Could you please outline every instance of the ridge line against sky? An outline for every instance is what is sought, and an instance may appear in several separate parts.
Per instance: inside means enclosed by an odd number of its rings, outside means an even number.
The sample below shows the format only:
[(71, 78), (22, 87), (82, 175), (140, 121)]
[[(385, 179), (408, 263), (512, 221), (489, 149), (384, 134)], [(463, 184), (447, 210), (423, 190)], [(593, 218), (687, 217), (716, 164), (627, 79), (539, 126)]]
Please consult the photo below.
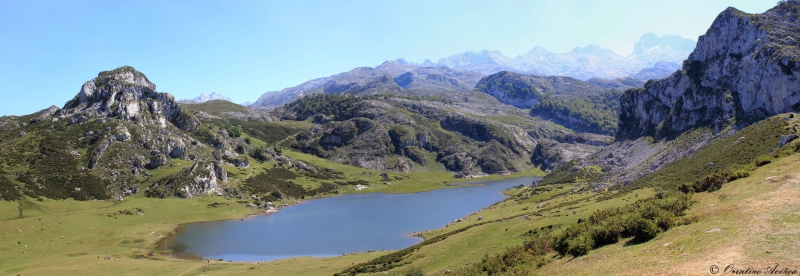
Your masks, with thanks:
[(698, 36), (704, 34), (716, 16), (729, 6), (751, 13), (761, 13), (775, 5), (776, 0), (631, 1), (243, 1), (0, 1), (0, 84), (3, 88), (0, 115), (25, 115), (55, 105), (60, 107), (80, 90), (81, 85), (101, 71), (129, 65), (146, 74), (160, 92), (169, 92), (177, 98), (192, 98), (202, 93), (216, 92), (231, 98), (235, 102), (254, 101), (265, 92), (294, 86), (309, 80), (401, 58), (419, 63), (469, 51), (498, 50), (507, 56), (514, 57), (538, 45), (560, 54), (592, 43), (610, 49), (623, 56), (628, 56), (641, 35), (647, 33), (679, 35), (696, 41)]

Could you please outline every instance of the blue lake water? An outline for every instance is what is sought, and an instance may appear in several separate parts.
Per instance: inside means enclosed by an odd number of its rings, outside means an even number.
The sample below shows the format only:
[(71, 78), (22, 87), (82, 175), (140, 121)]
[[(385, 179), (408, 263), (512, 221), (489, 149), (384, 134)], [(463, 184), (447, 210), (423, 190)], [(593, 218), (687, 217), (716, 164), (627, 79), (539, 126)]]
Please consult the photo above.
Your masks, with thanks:
[(305, 201), (304, 203), (284, 208), (278, 213), (254, 217), (246, 220), (235, 220), (187, 224), (181, 233), (168, 241), (167, 246), (177, 252), (198, 257), (238, 261), (260, 261), (302, 256), (324, 257), (371, 250), (395, 250), (410, 247), (423, 239), (410, 236), (411, 232), (430, 230), (443, 227), (452, 220), (466, 216), (505, 198), (501, 191), (517, 185), (528, 184), (539, 177), (525, 177), (504, 180), (464, 182), (487, 184), (480, 186), (467, 186), (406, 194), (387, 194), (383, 193), (353, 194)]

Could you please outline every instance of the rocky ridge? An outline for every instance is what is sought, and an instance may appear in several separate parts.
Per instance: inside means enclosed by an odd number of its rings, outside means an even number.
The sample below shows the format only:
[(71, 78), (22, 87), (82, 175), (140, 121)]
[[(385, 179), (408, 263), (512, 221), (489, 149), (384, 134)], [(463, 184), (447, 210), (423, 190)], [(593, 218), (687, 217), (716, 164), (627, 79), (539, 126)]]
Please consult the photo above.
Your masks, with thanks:
[(297, 86), (263, 94), (258, 100), (248, 107), (255, 108), (272, 108), (308, 95), (321, 94), (339, 94), (344, 93), (359, 94), (376, 94), (394, 91), (417, 90), (438, 91), (461, 90), (471, 90), (482, 76), (476, 73), (468, 72), (461, 72), (445, 67), (423, 67), (400, 60), (398, 61), (388, 61), (374, 68), (366, 67), (357, 68), (350, 71), (327, 77), (311, 80)]
[(4, 117), (0, 119), (2, 126), (0, 133), (0, 154), (10, 161), (9, 165), (20, 166), (17, 181), (26, 184), (19, 187), (28, 195), (55, 198), (72, 197), (82, 199), (122, 198), (138, 192), (138, 183), (151, 177), (150, 171), (183, 163), (211, 164), (212, 169), (196, 169), (191, 172), (192, 177), (181, 195), (187, 197), (214, 192), (227, 181), (225, 170), (221, 165), (248, 166), (238, 154), (253, 149), (242, 138), (229, 136), (224, 130), (216, 132), (203, 125), (199, 119), (180, 106), (170, 94), (156, 92), (156, 86), (144, 75), (128, 65), (114, 70), (101, 72), (97, 77), (85, 83), (77, 95), (62, 108), (52, 107), (30, 115)]
[(599, 165), (608, 169), (608, 181), (620, 183), (630, 183), (688, 155), (723, 137), (734, 135), (739, 130), (753, 123), (773, 115), (796, 111), (800, 105), (800, 49), (795, 38), (800, 32), (800, 1), (781, 1), (773, 8), (761, 14), (748, 14), (731, 7), (719, 14), (705, 35), (700, 37), (696, 48), (678, 71), (667, 78), (648, 81), (643, 88), (627, 90), (620, 98), (619, 116), (615, 142), (594, 155), (580, 160), (580, 165)]
[(683, 64), (682, 69), (665, 79), (648, 82), (644, 88), (626, 91), (620, 99), (619, 129), (617, 139), (634, 139), (644, 136), (654, 136), (659, 139), (696, 127), (710, 125), (717, 131), (735, 121), (744, 121), (797, 110), (800, 99), (800, 49), (794, 36), (800, 32), (800, 25), (797, 21), (798, 12), (793, 12), (791, 7), (799, 5), (797, 1), (786, 1), (762, 14), (748, 14), (729, 7), (717, 17), (706, 34), (700, 37), (695, 50)]

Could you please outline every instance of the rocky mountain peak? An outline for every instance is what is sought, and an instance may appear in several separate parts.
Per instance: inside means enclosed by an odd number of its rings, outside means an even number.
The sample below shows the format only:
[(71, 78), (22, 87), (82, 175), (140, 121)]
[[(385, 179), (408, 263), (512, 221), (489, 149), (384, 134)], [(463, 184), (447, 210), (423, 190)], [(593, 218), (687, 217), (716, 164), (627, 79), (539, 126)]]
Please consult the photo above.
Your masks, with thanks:
[(639, 55), (658, 50), (665, 50), (662, 48), (668, 48), (680, 51), (692, 51), (696, 43), (690, 39), (687, 39), (680, 36), (666, 34), (660, 37), (653, 33), (646, 33), (640, 37), (640, 39), (634, 46), (633, 54)]
[(199, 121), (191, 115), (182, 111), (173, 97), (169, 94), (156, 92), (156, 85), (149, 81), (145, 75), (129, 66), (124, 66), (113, 70), (100, 72), (97, 77), (84, 83), (79, 93), (54, 115), (68, 120), (71, 124), (85, 122), (91, 118), (114, 117), (124, 120), (134, 121), (144, 124), (152, 124), (164, 127), (169, 122), (184, 130), (194, 129), (200, 125)]
[(552, 52), (541, 46), (535, 46), (535, 47), (528, 51), (527, 54), (552, 54)]
[(440, 66), (446, 66), (452, 68), (469, 65), (488, 64), (496, 64), (505, 65), (513, 62), (512, 59), (506, 56), (499, 51), (480, 50), (482, 51), (470, 51), (440, 59), (437, 64)]

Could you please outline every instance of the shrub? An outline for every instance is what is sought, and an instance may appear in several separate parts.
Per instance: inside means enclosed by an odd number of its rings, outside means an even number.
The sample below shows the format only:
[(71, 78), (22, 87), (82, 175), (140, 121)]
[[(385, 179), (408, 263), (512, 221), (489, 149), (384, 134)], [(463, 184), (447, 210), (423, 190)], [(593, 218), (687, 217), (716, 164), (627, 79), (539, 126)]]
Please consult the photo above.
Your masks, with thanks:
[(769, 156), (763, 155), (758, 157), (757, 157), (754, 162), (757, 168), (771, 163), (771, 159)]
[(257, 148), (251, 152), (250, 155), (253, 158), (261, 162), (264, 162), (268, 160), (270, 158), (269, 157), (262, 148)]
[(662, 198), (652, 198), (639, 201), (631, 205), (619, 208), (599, 210), (592, 214), (586, 222), (570, 226), (553, 239), (553, 249), (563, 255), (568, 254), (575, 256), (585, 255), (589, 250), (615, 243), (621, 238), (633, 238), (638, 241), (646, 241), (654, 238), (657, 234), (674, 226), (685, 222), (677, 220), (678, 216), (683, 216), (692, 203), (690, 195), (674, 193), (667, 194)]
[(241, 128), (237, 127), (229, 127), (225, 129), (227, 133), (230, 137), (236, 138), (241, 136)]
[(595, 242), (593, 236), (587, 232), (582, 232), (578, 236), (574, 238), (569, 240), (567, 246), (567, 252), (575, 256), (579, 256), (588, 253), (588, 251), (595, 247)]

